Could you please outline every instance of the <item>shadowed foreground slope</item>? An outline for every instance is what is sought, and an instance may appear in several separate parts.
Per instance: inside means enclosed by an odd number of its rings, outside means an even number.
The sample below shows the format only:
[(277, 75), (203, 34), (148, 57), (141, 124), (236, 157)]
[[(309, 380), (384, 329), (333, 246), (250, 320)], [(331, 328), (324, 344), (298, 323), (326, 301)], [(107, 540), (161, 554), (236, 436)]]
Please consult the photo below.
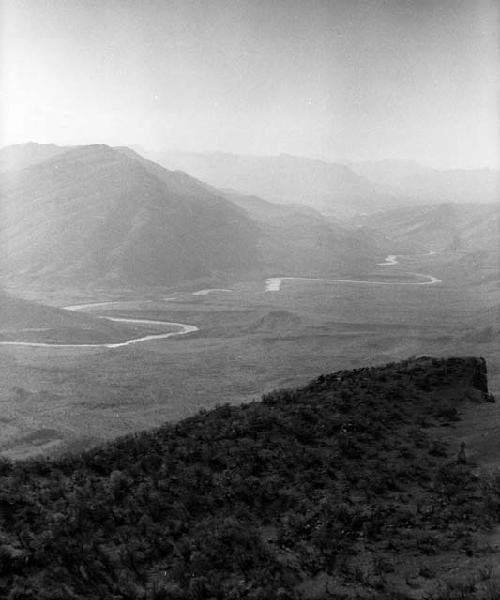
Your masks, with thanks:
[[(472, 465), (457, 463), (456, 450), (439, 441), (441, 429), (457, 420), (461, 405), (488, 400), (485, 361), (475, 358), (438, 360), (425, 357), (380, 367), (323, 375), (302, 389), (278, 391), (264, 396), (261, 402), (219, 408), (151, 432), (126, 437), (76, 457), (1, 464), (0, 487), (0, 596), (12, 599), (158, 599), (386, 598), (452, 598), (437, 595), (447, 584), (446, 557), (455, 564), (466, 559), (464, 577), (483, 570), (489, 558), (476, 537), (479, 531), (498, 522), (499, 493), (474, 474)], [(469, 598), (485, 598), (486, 571), (470, 583)]]

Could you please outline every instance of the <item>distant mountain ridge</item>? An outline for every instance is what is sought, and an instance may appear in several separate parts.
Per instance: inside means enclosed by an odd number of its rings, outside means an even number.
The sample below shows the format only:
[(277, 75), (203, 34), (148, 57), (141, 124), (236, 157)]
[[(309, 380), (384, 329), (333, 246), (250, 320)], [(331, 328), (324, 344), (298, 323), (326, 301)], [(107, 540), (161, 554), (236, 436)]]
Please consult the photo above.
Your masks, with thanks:
[(421, 205), (404, 208), (399, 208), (363, 219), (367, 226), (378, 230), (399, 244), (406, 244), (410, 247), (429, 247), (435, 250), (467, 251), (482, 250), (497, 254), (500, 243), (500, 203), (483, 205), (471, 204), (458, 204), (448, 203), (435, 205)]
[(436, 169), (424, 166), (414, 161), (392, 160), (348, 162), (344, 163), (355, 172), (379, 185), (383, 185), (389, 193), (410, 200), (414, 203), (424, 204), (433, 203), (491, 203), (500, 202), (500, 171), (492, 169)]
[(0, 162), (10, 167), (1, 174), (0, 207), (3, 216), (0, 226), (0, 266), (5, 280), (84, 287), (90, 284), (167, 286), (183, 281), (228, 279), (270, 274), (290, 274), (331, 273), (371, 264), (375, 250), (372, 245), (331, 224), (321, 215), (305, 208), (276, 206), (257, 199), (261, 207), (258, 211), (243, 198), (221, 192), (181, 171), (170, 171), (125, 147), (114, 148), (104, 145), (61, 147), (28, 144), (24, 156), (21, 147), (5, 148), (0, 151)]
[(266, 270), (275, 274), (282, 273), (307, 273), (311, 275), (332, 272), (360, 272), (373, 267), (375, 255), (384, 256), (384, 251), (367, 236), (364, 231), (353, 231), (339, 225), (312, 208), (301, 205), (282, 205), (271, 203), (254, 196), (249, 196), (233, 193), (224, 193), (225, 197), (244, 210), (258, 225), (262, 232), (258, 243), (262, 264)]
[(403, 206), (422, 204), (451, 202), (470, 203), (474, 202), (489, 203), (500, 200), (500, 171), (484, 169), (468, 170), (438, 170), (423, 166), (413, 161), (388, 160), (355, 162), (351, 161), (332, 162), (282, 154), (278, 156), (251, 156), (212, 152), (203, 153), (165, 151), (161, 152), (145, 152), (148, 156), (170, 169), (181, 169), (220, 189), (228, 189), (247, 195), (256, 195), (275, 203), (300, 204), (312, 207), (329, 216), (350, 217), (362, 213), (373, 213)]
[(69, 147), (60, 146), (52, 144), (39, 144), (31, 142), (24, 144), (19, 144), (11, 145), (0, 148), (0, 173), (11, 170), (19, 170), (39, 163), (54, 157), (62, 153), (67, 151)]
[(251, 156), (227, 154), (218, 152), (204, 153), (158, 152), (147, 154), (153, 159), (170, 169), (181, 169), (218, 188), (232, 190), (247, 195), (257, 195), (269, 201), (282, 204), (300, 204), (312, 207), (325, 214), (345, 217), (361, 212), (378, 210), (396, 205), (395, 200), (383, 189), (357, 174), (345, 165), (283, 154), (278, 156)]

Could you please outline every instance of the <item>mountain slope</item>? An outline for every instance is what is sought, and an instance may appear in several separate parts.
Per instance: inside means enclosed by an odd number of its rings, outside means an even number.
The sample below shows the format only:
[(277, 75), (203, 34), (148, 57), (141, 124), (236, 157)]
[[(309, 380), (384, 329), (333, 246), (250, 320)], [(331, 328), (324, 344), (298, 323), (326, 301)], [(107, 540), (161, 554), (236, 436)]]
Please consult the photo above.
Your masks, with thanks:
[(309, 274), (359, 273), (366, 269), (371, 270), (377, 257), (382, 258), (386, 253), (361, 230), (351, 231), (331, 220), (312, 208), (300, 205), (283, 205), (271, 203), (254, 196), (246, 196), (234, 193), (223, 193), (226, 198), (247, 212), (250, 218), (257, 223), (261, 232), (258, 243), (261, 259), (261, 263), (266, 270), (273, 274)]
[(20, 170), (33, 165), (43, 162), (67, 151), (69, 148), (50, 144), (45, 144), (27, 143), (7, 146), (0, 149), (0, 172), (15, 170)]
[[(56, 156), (51, 155), (54, 149), (28, 145), (24, 159), (20, 148), (14, 149), (19, 161), (27, 164), (26, 168), (2, 173), (0, 240), (2, 274), (10, 282), (53, 284), (81, 287), (88, 285), (169, 285), (186, 280), (241, 278), (249, 275), (286, 274), (310, 275), (362, 270), (373, 264), (374, 245), (364, 237), (345, 230), (316, 211), (300, 206), (278, 206), (262, 200), (222, 192), (180, 171), (172, 172), (124, 147), (116, 148), (100, 145), (58, 149)], [(51, 157), (43, 161), (44, 153)], [(40, 160), (34, 162), (34, 153)]]
[(366, 598), (384, 600), (435, 596), (459, 570), (472, 599), (486, 598), (470, 581), (484, 565), (486, 546), (480, 547), (480, 531), (498, 522), (499, 489), (479, 479), (465, 452), (462, 463), (456, 460), (457, 449), (442, 442), (443, 427), (452, 425), (465, 405), (488, 399), (485, 362), (474, 358), (441, 360), (424, 357), (397, 364), (323, 375), (302, 389), (276, 391), (259, 402), (238, 406), (228, 405), (152, 432), (126, 437), (78, 456), (0, 465), (0, 506), (2, 510), (0, 592), (3, 597), (33, 600), (125, 598), (198, 600), (202, 598), (267, 600), (271, 598), (321, 600), (329, 589), (338, 598)]
[(500, 171), (491, 169), (477, 169), (463, 170), (457, 169), (439, 170), (421, 165), (413, 161), (391, 160), (335, 163), (287, 155), (273, 156), (251, 156), (227, 154), (218, 152), (206, 153), (194, 153), (166, 151), (147, 154), (154, 160), (171, 169), (181, 169), (218, 188), (234, 190), (242, 194), (255, 195), (276, 203), (301, 204), (312, 207), (327, 215), (343, 218), (362, 213), (370, 213), (414, 204), (459, 203), (494, 203), (500, 201)]
[(412, 161), (386, 160), (382, 161), (349, 162), (345, 164), (359, 175), (384, 187), (388, 192), (407, 202), (411, 201), (418, 204), (437, 203), (494, 203), (500, 201), (500, 171), (492, 169), (455, 169), (439, 170), (424, 166)]
[(405, 244), (409, 247), (427, 247), (436, 250), (445, 250), (466, 251), (482, 250), (488, 252), (497, 253), (500, 246), (500, 203), (484, 205), (472, 204), (465, 205), (453, 204), (421, 205), (405, 208), (401, 208), (377, 214), (363, 219), (365, 224), (389, 237), (397, 244)]
[(52, 307), (15, 297), (0, 291), (0, 341), (14, 341), (70, 344), (75, 343), (109, 343), (121, 341), (135, 337), (133, 328), (104, 319), (100, 319), (86, 314)]
[(4, 274), (11, 277), (84, 285), (96, 281), (165, 285), (176, 281), (210, 276), (218, 272), (241, 272), (256, 266), (255, 227), (243, 212), (221, 197), (217, 197), (185, 175), (165, 172), (162, 178), (145, 168), (141, 162), (107, 146), (80, 146), (12, 174), (6, 172), (2, 179), (1, 209), (3, 216), (1, 226), (1, 254)]
[(301, 204), (312, 207), (326, 214), (343, 217), (362, 212), (370, 212), (395, 205), (395, 199), (375, 184), (358, 175), (344, 165), (299, 157), (285, 155), (264, 157), (236, 155), (220, 153), (185, 153), (163, 152), (150, 154), (152, 158), (168, 168), (183, 170), (218, 188), (234, 190), (243, 194), (256, 195), (272, 202), (284, 204)]

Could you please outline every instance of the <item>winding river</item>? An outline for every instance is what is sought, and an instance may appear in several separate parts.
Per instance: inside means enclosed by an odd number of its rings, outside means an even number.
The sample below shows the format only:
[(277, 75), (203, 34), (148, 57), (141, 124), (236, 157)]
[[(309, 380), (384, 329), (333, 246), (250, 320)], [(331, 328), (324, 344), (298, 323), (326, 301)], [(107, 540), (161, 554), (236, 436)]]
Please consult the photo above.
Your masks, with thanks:
[[(294, 277), (279, 277), (266, 279), (265, 284), (265, 292), (280, 292), (282, 281), (315, 281), (327, 283), (349, 283), (369, 285), (380, 285), (399, 286), (431, 285), (441, 283), (442, 280), (431, 275), (412, 272), (408, 272), (409, 275), (421, 280), (421, 281), (406, 282), (398, 281), (381, 281), (350, 279), (334, 279), (316, 278)], [(383, 263), (378, 263), (378, 266), (393, 266), (399, 264), (398, 258), (406, 256), (418, 256), (416, 255), (388, 255)], [(436, 254), (432, 250), (422, 255), (426, 256)]]
[[(109, 343), (90, 343), (70, 344), (43, 342), (6, 341), (0, 341), (0, 345), (55, 348), (121, 348), (140, 343), (166, 339), (176, 336), (184, 335), (199, 331), (198, 327), (194, 325), (174, 322), (103, 316), (97, 317), (115, 322), (173, 328), (178, 330), (154, 334), (150, 334), (121, 342)], [(265, 280), (265, 292), (279, 292), (283, 281), (293, 280), (298, 281), (317, 281), (327, 283), (348, 283), (370, 285), (384, 285), (397, 286), (433, 285), (443, 281), (433, 276), (411, 272), (409, 275), (421, 280), (412, 282), (363, 280), (351, 279), (335, 279), (292, 277), (281, 277), (269, 278)], [(109, 301), (95, 303), (65, 306), (63, 310), (74, 311), (84, 311), (88, 309), (109, 307), (126, 304), (128, 301)], [(378, 266), (393, 266), (399, 264), (398, 258), (410, 255), (388, 255), (383, 263), (379, 263)], [(211, 288), (192, 293), (196, 296), (202, 296), (215, 292), (232, 292), (228, 289)], [(165, 301), (171, 301), (177, 298), (164, 298)], [(435, 251), (429, 251), (427, 255), (435, 254)], [(137, 303), (137, 301), (132, 301), (128, 303)]]
[[(389, 254), (385, 259), (383, 263), (378, 263), (377, 267), (378, 266), (393, 266), (399, 264), (398, 258), (415, 256), (419, 256), (419, 254), (399, 255), (395, 255)], [(420, 254), (422, 256), (430, 256), (436, 254), (436, 251), (431, 250), (426, 253)]]
[[(0, 345), (10, 345), (34, 347), (67, 348), (120, 348), (139, 343), (165, 339), (176, 336), (185, 335), (199, 330), (198, 326), (187, 324), (163, 321), (158, 321), (143, 319), (135, 319), (114, 317), (100, 316), (99, 318), (105, 319), (116, 322), (143, 325), (150, 325), (162, 327), (178, 328), (178, 331), (170, 331), (165, 333), (151, 334), (136, 338), (129, 339), (123, 342), (107, 343), (82, 343), (78, 344), (39, 342), (5, 341), (0, 341)], [(97, 303), (64, 307), (64, 309), (69, 311), (82, 310), (89, 308), (107, 306), (111, 304), (123, 304), (123, 302), (107, 302), (105, 303)]]

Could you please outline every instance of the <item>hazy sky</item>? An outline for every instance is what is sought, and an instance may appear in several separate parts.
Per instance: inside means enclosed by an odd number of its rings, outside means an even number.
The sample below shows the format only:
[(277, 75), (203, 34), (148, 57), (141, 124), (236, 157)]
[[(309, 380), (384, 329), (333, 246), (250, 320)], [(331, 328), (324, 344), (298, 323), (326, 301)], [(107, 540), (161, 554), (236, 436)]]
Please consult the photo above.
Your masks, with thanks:
[(0, 0), (1, 77), (0, 132), (2, 144), (24, 142), (138, 144), (147, 147), (263, 154), (285, 153), (334, 159), (408, 158), (443, 167), (496, 166), (499, 156), (498, 89), (500, 25), (497, 0), (243, 0)]

